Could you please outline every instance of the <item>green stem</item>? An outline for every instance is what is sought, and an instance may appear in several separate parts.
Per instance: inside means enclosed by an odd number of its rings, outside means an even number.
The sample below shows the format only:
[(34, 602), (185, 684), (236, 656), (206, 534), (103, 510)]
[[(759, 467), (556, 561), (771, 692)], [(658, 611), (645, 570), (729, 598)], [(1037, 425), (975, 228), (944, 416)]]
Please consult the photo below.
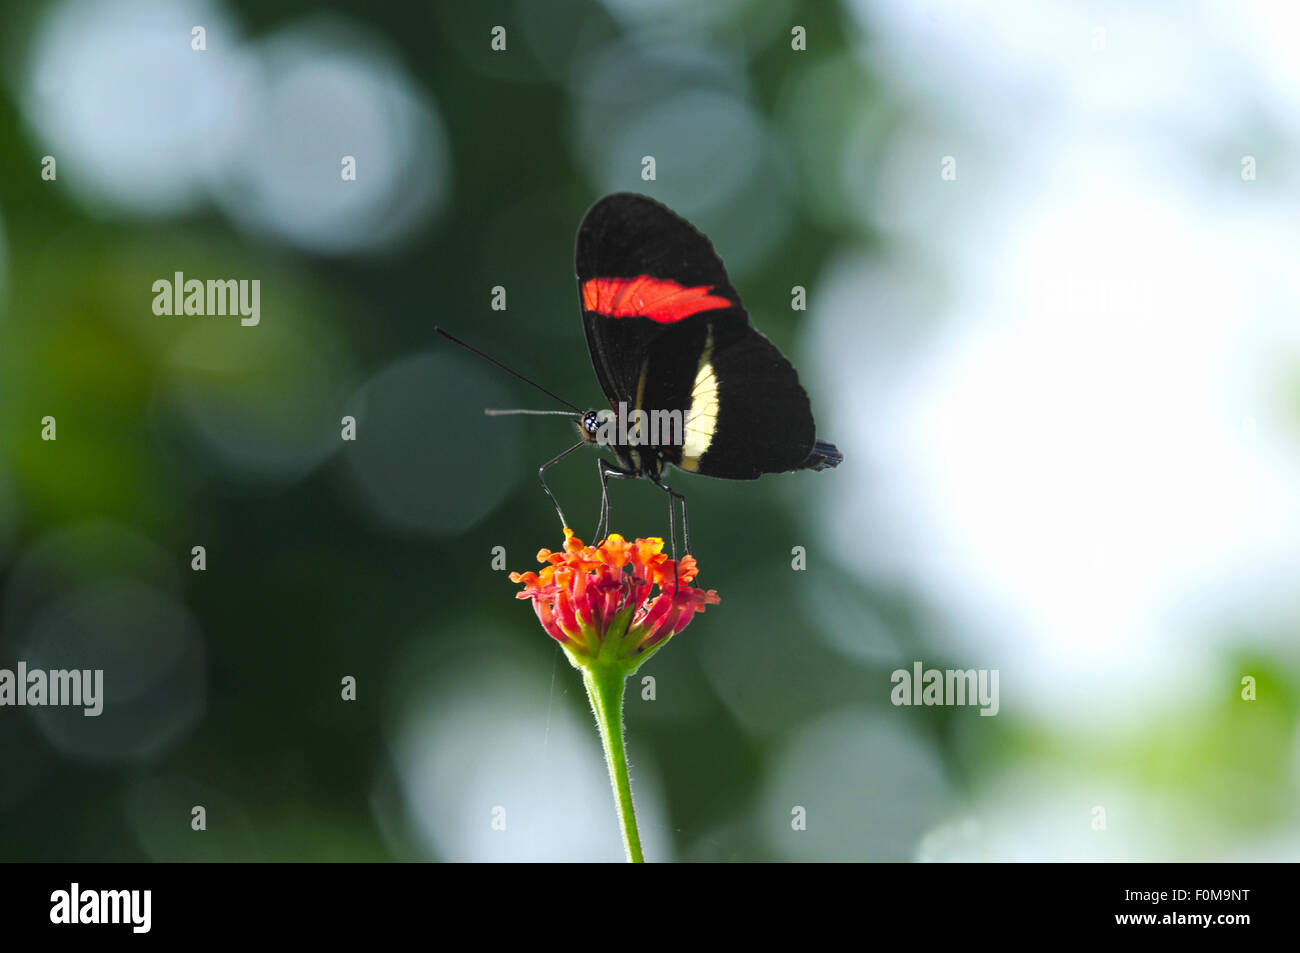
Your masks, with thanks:
[(583, 669), (583, 678), (598, 726), (606, 759), (628, 860), (634, 863), (644, 862), (634, 812), (623, 734), (623, 704), (627, 675), (625, 667), (598, 665)]

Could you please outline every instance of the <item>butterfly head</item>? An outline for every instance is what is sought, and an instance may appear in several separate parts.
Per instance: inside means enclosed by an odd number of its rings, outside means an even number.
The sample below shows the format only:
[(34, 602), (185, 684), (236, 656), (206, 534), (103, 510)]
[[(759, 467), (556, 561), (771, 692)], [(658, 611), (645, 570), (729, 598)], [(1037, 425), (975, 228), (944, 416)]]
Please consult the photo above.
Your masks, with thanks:
[(595, 410), (588, 410), (579, 418), (575, 418), (578, 427), (585, 440), (589, 443), (597, 443), (597, 435), (601, 425), (599, 413)]

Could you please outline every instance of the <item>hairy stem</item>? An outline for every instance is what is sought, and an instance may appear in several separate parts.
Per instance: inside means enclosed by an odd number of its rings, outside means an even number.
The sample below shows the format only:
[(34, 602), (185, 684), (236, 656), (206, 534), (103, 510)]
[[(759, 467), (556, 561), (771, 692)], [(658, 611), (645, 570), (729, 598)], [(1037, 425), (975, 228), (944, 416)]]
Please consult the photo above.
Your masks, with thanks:
[(635, 817), (623, 736), (623, 704), (627, 675), (625, 668), (613, 666), (598, 665), (583, 669), (583, 678), (597, 723), (607, 763), (625, 848), (629, 862), (639, 863), (644, 861)]

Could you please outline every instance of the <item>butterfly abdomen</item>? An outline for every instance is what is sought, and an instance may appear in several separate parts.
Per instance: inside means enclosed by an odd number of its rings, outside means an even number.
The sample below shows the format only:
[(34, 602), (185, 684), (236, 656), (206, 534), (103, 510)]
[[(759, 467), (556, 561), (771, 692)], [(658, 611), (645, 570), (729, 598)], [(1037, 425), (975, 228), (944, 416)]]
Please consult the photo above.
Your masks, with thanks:
[(833, 443), (817, 440), (806, 461), (801, 465), (800, 469), (808, 469), (819, 471), (837, 467), (843, 460), (843, 455)]

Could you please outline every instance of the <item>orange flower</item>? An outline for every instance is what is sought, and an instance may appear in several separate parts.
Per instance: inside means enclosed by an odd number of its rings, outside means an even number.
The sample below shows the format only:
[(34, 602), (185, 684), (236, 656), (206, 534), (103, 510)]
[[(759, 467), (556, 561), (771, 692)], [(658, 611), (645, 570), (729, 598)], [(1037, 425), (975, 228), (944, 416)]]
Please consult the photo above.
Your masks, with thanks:
[(720, 601), (716, 591), (696, 589), (691, 584), (699, 573), (694, 556), (687, 555), (675, 562), (664, 555), (662, 538), (639, 539), (632, 543), (614, 533), (598, 546), (587, 546), (566, 527), (563, 551), (540, 550), (536, 559), (545, 566), (538, 572), (510, 573), (511, 581), (525, 584), (517, 598), (531, 600), (543, 629), (564, 646), (574, 664), (581, 667), (598, 660), (635, 668), (673, 636), (684, 629), (696, 613)]

